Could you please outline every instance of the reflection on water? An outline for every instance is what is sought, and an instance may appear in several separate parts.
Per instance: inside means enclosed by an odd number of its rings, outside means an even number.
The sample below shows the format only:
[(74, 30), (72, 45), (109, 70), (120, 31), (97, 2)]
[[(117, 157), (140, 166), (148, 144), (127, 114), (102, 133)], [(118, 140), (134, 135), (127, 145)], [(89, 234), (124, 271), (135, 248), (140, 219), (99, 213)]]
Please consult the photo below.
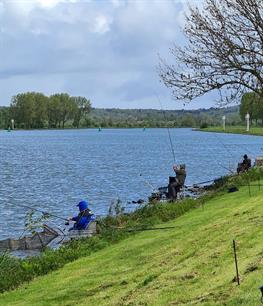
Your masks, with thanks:
[[(173, 174), (172, 169), (173, 159), (167, 129), (148, 129), (144, 131), (140, 129), (106, 129), (99, 133), (97, 129), (86, 129), (84, 130), (25, 131), (10, 132), (0, 131), (0, 203), (1, 207), (0, 224), (0, 238), (20, 235), (23, 228), (25, 209), (20, 204), (42, 209), (66, 217), (73, 214), (77, 209), (75, 205), (80, 199), (88, 199), (97, 214), (106, 214), (111, 201), (117, 198), (121, 199), (127, 210), (134, 209), (134, 205), (126, 202), (141, 198), (146, 199), (151, 192), (150, 184), (154, 186), (163, 186), (167, 184), (168, 176)], [(261, 137), (239, 135), (207, 133), (194, 131), (187, 129), (170, 129), (177, 163), (186, 163), (188, 175), (185, 184), (189, 185), (196, 182), (209, 180), (227, 173), (227, 168), (231, 167), (235, 170), (235, 165), (244, 153), (253, 153), (252, 158), (261, 153), (262, 141)]]

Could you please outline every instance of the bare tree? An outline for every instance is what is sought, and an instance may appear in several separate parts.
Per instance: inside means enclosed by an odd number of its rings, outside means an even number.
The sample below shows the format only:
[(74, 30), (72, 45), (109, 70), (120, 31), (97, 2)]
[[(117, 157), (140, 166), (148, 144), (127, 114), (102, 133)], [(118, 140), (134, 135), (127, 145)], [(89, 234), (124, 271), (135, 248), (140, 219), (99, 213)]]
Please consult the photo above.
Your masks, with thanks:
[(163, 59), (160, 60), (159, 72), (162, 80), (167, 87), (172, 89), (172, 93), (175, 99), (190, 101), (205, 94), (214, 90), (218, 90), (220, 94), (220, 100), (226, 104), (238, 99), (242, 96), (244, 92), (250, 91), (254, 92), (263, 98), (263, 0), (205, 0), (203, 8), (189, 7), (189, 13), (186, 17), (186, 23), (184, 28), (184, 32), (188, 42), (182, 47), (174, 46), (170, 51), (175, 58), (175, 63), (170, 64)]

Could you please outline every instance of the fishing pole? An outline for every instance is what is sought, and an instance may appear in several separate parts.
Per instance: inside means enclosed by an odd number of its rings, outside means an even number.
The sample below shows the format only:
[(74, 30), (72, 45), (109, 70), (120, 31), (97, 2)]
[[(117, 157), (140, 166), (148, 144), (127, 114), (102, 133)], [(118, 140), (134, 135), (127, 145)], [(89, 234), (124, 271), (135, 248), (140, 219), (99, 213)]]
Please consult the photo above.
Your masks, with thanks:
[[(220, 140), (216, 134), (217, 133), (212, 133), (215, 138), (216, 138), (217, 142), (219, 142), (225, 149), (229, 154), (230, 155), (232, 155), (230, 151), (224, 143)], [(231, 167), (227, 167), (223, 165), (219, 162), (216, 163), (222, 168), (226, 170), (232, 174), (236, 174), (235, 173), (232, 169), (229, 168)], [(211, 152), (211, 153), (214, 157), (215, 156), (214, 152), (208, 145), (207, 149)]]
[(52, 216), (53, 217), (66, 221), (68, 221), (68, 219), (61, 217), (52, 213), (46, 212), (48, 211), (43, 211), (39, 209), (34, 208), (24, 204), (20, 204), (21, 207), (25, 207), (25, 208), (29, 209), (42, 213), (44, 215)]
[[(245, 148), (246, 151), (252, 155), (254, 155), (254, 152), (253, 152), (247, 148), (248, 147), (244, 144), (234, 144), (236, 143), (232, 144), (237, 147), (241, 147)], [(229, 146), (231, 146), (230, 144)]]
[(144, 231), (158, 230), (162, 230), (173, 229), (177, 227), (170, 226), (168, 227), (164, 227), (150, 228), (134, 229), (128, 229), (124, 231), (129, 232)]
[[(175, 164), (175, 154), (173, 145), (171, 137), (170, 130), (167, 124), (167, 128), (170, 144), (172, 153), (174, 162)], [(167, 123), (167, 120), (164, 109), (160, 100), (159, 96), (156, 93), (156, 96), (158, 100), (161, 107), (162, 112), (164, 117), (164, 119)]]
[[(230, 156), (233, 155), (231, 151), (229, 149), (226, 144), (223, 143), (223, 142), (217, 134), (218, 133), (212, 133), (214, 136), (218, 141), (218, 142), (222, 144), (222, 145), (226, 150)], [(226, 169), (233, 174), (234, 174), (236, 173), (229, 168), (225, 167), (224, 166), (219, 164), (220, 166)], [(235, 144), (233, 144), (237, 146), (239, 145)]]
[(214, 182), (216, 179), (212, 179), (214, 180), (210, 180), (201, 182), (195, 183), (192, 185), (185, 185), (186, 188), (190, 188), (195, 186), (202, 185), (208, 183)]
[(217, 140), (225, 149), (228, 153), (230, 155), (232, 155), (232, 153), (229, 149), (225, 143), (224, 145), (224, 142), (219, 138), (221, 137), (218, 137), (217, 133), (212, 133), (213, 135)]
[(111, 228), (116, 229), (124, 229), (125, 232), (131, 232), (140, 231), (155, 230), (160, 230), (173, 229), (177, 227), (173, 226), (161, 227), (149, 228), (145, 228), (131, 229), (127, 229), (120, 227), (115, 227), (111, 226)]
[(142, 177), (142, 174), (139, 174), (140, 178), (142, 178), (142, 180), (143, 180), (143, 182), (151, 188), (151, 191), (155, 191), (153, 192), (157, 191), (157, 188), (155, 187), (148, 181), (144, 178), (143, 179)]
[(218, 165), (227, 170), (233, 174), (235, 174), (235, 172), (229, 168), (222, 165), (223, 164), (218, 163)]

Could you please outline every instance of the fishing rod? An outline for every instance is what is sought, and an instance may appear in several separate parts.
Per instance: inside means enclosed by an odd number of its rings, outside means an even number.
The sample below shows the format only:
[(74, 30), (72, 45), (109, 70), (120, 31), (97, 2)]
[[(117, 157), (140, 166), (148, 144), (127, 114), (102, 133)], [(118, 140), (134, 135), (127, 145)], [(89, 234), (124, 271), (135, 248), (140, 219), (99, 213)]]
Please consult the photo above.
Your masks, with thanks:
[[(173, 157), (174, 163), (176, 163), (175, 160), (175, 154), (173, 145), (171, 137), (170, 130), (167, 124), (167, 128), (170, 144)], [(164, 117), (164, 119), (167, 123), (167, 117), (166, 117), (164, 109), (160, 100), (159, 96), (156, 93), (156, 96), (158, 100), (161, 107), (162, 112)]]
[[(228, 153), (230, 155), (232, 155), (230, 151), (224, 143), (220, 140), (216, 134), (217, 133), (212, 133), (215, 138), (216, 138), (217, 142), (221, 144), (225, 149)], [(222, 168), (226, 170), (232, 174), (236, 174), (235, 173), (232, 169), (229, 168), (231, 167), (227, 167), (223, 165), (219, 162), (216, 163)], [(215, 156), (215, 154), (213, 150), (208, 146), (207, 148), (211, 153), (212, 156)]]
[(225, 149), (228, 153), (230, 155), (232, 155), (232, 153), (229, 149), (225, 143), (224, 145), (224, 142), (219, 138), (221, 137), (218, 137), (217, 133), (212, 133), (213, 135), (217, 140)]
[(143, 179), (142, 176), (141, 172), (139, 175), (141, 179), (142, 178), (143, 182), (151, 188), (151, 191), (155, 192), (156, 190), (157, 192), (157, 188), (155, 187), (148, 181), (144, 178)]
[[(240, 147), (246, 148), (245, 149), (246, 151), (252, 155), (254, 155), (255, 152), (253, 152), (247, 148), (248, 147), (244, 144), (236, 144), (234, 143), (233, 145), (239, 148)], [(230, 144), (229, 146), (231, 146)]]
[(164, 227), (150, 228), (134, 229), (128, 229), (124, 231), (129, 232), (144, 231), (158, 230), (162, 230), (173, 229), (177, 227), (170, 226), (168, 227)]
[(39, 210), (41, 209), (34, 208), (24, 204), (20, 204), (21, 207), (26, 207), (24, 208), (30, 209), (34, 211), (36, 211), (42, 213), (44, 215), (53, 217), (66, 221), (68, 221), (68, 219), (61, 217), (52, 213), (48, 213), (50, 212)]
[(201, 182), (195, 183), (192, 185), (186, 185), (183, 187), (190, 188), (195, 186), (202, 185), (208, 183), (214, 182), (216, 179), (212, 179), (214, 180), (210, 180)]
[[(232, 153), (226, 144), (224, 144), (222, 140), (221, 140), (217, 134), (218, 133), (212, 133), (214, 136), (218, 141), (218, 142), (222, 144), (222, 145), (231, 157), (231, 155), (233, 155)], [(219, 163), (219, 165), (227, 170), (233, 174), (234, 174), (236, 173), (229, 168), (225, 167)], [(240, 145), (234, 144), (235, 145), (238, 147)], [(248, 151), (250, 151), (247, 148), (245, 149)], [(243, 147), (245, 147), (244, 145)]]
[(235, 174), (235, 172), (228, 167), (223, 166), (222, 164), (218, 163), (218, 165), (227, 170), (233, 174)]
[(111, 226), (111, 228), (116, 229), (124, 229), (125, 232), (134, 232), (139, 231), (156, 230), (160, 230), (173, 229), (177, 227), (174, 226), (161, 227), (147, 228), (141, 228), (135, 229), (137, 228), (133, 229), (126, 229), (122, 227), (115, 227)]

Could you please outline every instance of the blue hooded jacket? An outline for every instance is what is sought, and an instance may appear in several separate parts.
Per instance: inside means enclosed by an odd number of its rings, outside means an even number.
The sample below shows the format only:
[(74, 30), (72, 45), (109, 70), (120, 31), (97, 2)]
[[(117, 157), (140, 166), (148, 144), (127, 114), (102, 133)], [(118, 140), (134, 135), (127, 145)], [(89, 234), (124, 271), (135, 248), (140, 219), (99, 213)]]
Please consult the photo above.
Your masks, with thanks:
[(72, 229), (77, 230), (86, 230), (90, 222), (95, 220), (96, 219), (92, 212), (88, 209), (88, 202), (83, 200), (84, 201), (80, 201), (77, 206), (79, 207), (79, 212), (78, 216), (73, 217), (72, 220), (76, 222), (75, 223)]

